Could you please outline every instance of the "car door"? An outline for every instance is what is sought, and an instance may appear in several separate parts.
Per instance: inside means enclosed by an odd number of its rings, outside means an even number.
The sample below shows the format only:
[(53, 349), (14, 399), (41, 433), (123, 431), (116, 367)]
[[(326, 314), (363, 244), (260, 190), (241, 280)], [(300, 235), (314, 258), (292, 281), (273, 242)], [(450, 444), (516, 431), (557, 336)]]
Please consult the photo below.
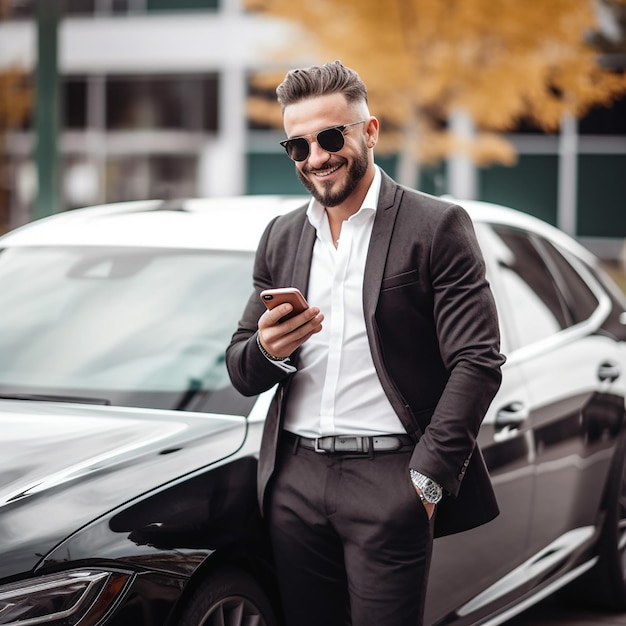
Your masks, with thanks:
[(530, 401), (520, 361), (515, 355), (508, 313), (502, 308), (506, 303), (497, 284), (498, 256), (502, 251), (500, 242), (485, 224), (476, 224), (476, 231), (487, 262), (487, 276), (491, 283), (498, 308), (502, 340), (502, 352), (508, 356), (502, 370), (502, 384), (484, 419), (479, 436), (479, 444), (488, 466), (500, 508), (500, 515), (490, 523), (460, 534), (435, 540), (427, 598), (425, 623), (454, 622), (464, 623), (478, 619), (520, 592), (527, 582), (524, 577), (512, 573), (528, 558), (528, 531), (531, 513), (533, 480), (534, 446), (527, 418)]
[(610, 459), (610, 450), (618, 433), (623, 413), (623, 377), (620, 348), (615, 338), (602, 331), (602, 324), (611, 311), (611, 302), (607, 295), (575, 256), (559, 249), (544, 237), (508, 226), (496, 225), (494, 231), (509, 251), (509, 259), (499, 273), (510, 306), (511, 318), (519, 347), (517, 351), (521, 374), (527, 386), (529, 403), (526, 418), (534, 448), (533, 458), (534, 476), (528, 544), (530, 559), (525, 565), (525, 573), (530, 584), (556, 570), (591, 541)]

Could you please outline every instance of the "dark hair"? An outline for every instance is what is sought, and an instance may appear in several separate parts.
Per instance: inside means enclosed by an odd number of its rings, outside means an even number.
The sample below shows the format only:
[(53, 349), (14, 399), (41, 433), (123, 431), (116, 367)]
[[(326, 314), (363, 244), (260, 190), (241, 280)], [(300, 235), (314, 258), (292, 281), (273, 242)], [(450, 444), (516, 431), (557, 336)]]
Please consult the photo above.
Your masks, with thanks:
[(308, 98), (336, 93), (342, 93), (348, 102), (363, 100), (367, 104), (367, 88), (355, 71), (344, 66), (340, 60), (318, 66), (313, 66), (306, 68), (290, 70), (283, 81), (276, 89), (277, 98), (282, 110), (287, 106)]

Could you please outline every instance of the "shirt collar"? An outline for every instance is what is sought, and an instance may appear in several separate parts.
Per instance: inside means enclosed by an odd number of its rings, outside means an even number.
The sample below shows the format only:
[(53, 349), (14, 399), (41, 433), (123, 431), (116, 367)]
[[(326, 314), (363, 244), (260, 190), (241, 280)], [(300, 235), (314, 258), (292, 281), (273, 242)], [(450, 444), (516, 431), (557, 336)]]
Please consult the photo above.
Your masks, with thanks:
[[(355, 215), (349, 219), (363, 212), (367, 211), (371, 211), (375, 213), (378, 205), (382, 176), (379, 167), (375, 165), (374, 177), (361, 206)], [(310, 223), (317, 229), (320, 227), (325, 216), (325, 208), (315, 199), (311, 197), (307, 211), (307, 216)]]

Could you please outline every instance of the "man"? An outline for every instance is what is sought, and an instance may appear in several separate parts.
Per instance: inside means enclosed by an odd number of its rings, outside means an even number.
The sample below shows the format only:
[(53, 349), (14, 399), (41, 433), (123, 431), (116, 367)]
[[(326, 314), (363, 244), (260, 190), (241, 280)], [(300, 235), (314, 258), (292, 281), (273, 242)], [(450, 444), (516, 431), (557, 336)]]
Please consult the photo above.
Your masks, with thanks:
[[(457, 532), (490, 521), (499, 511), (476, 438), (479, 426), (501, 381), (498, 327), (495, 308), (470, 219), (460, 206), (398, 186), (373, 163), (380, 125), (368, 110), (366, 87), (356, 73), (338, 62), (291, 71), (277, 90), (287, 137), (282, 144), (295, 163), (296, 173), (312, 197), (307, 206), (271, 221), (260, 242), (254, 266), (254, 290), (226, 354), (232, 383), (244, 394), (256, 394), (280, 383), (266, 421), (259, 466), (259, 499), (270, 529), (287, 626), (412, 626), (421, 625), (433, 536)], [(298, 286), (312, 306), (289, 320), (282, 319), (293, 308), (287, 303), (266, 312), (259, 296), (261, 289)]]

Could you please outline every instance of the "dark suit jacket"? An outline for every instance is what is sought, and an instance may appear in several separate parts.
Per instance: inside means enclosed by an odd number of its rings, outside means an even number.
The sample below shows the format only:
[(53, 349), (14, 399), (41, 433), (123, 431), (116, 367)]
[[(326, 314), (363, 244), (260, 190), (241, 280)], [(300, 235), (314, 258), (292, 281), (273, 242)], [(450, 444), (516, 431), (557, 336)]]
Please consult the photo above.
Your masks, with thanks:
[[(498, 324), (494, 302), (484, 271), (484, 263), (469, 216), (457, 205), (400, 186), (383, 173), (379, 200), (364, 272), (363, 297), (365, 321), (374, 364), (386, 395), (409, 434), (417, 441), (409, 465), (441, 484), (447, 494), (438, 507), (435, 524), (436, 536), (458, 532), (486, 522), (498, 515), (497, 504), (483, 458), (475, 443), (479, 426), (501, 382)], [(284, 405), (291, 377), (261, 355), (256, 342), (257, 322), (264, 309), (258, 292), (269, 287), (296, 286), (306, 295), (315, 233), (306, 216), (306, 206), (272, 220), (260, 241), (254, 268), (254, 289), (225, 357), (233, 385), (243, 394), (254, 395), (280, 384), (266, 420), (259, 465), (259, 500), (262, 508), (264, 492), (273, 470)], [(297, 367), (298, 351), (291, 358)]]

